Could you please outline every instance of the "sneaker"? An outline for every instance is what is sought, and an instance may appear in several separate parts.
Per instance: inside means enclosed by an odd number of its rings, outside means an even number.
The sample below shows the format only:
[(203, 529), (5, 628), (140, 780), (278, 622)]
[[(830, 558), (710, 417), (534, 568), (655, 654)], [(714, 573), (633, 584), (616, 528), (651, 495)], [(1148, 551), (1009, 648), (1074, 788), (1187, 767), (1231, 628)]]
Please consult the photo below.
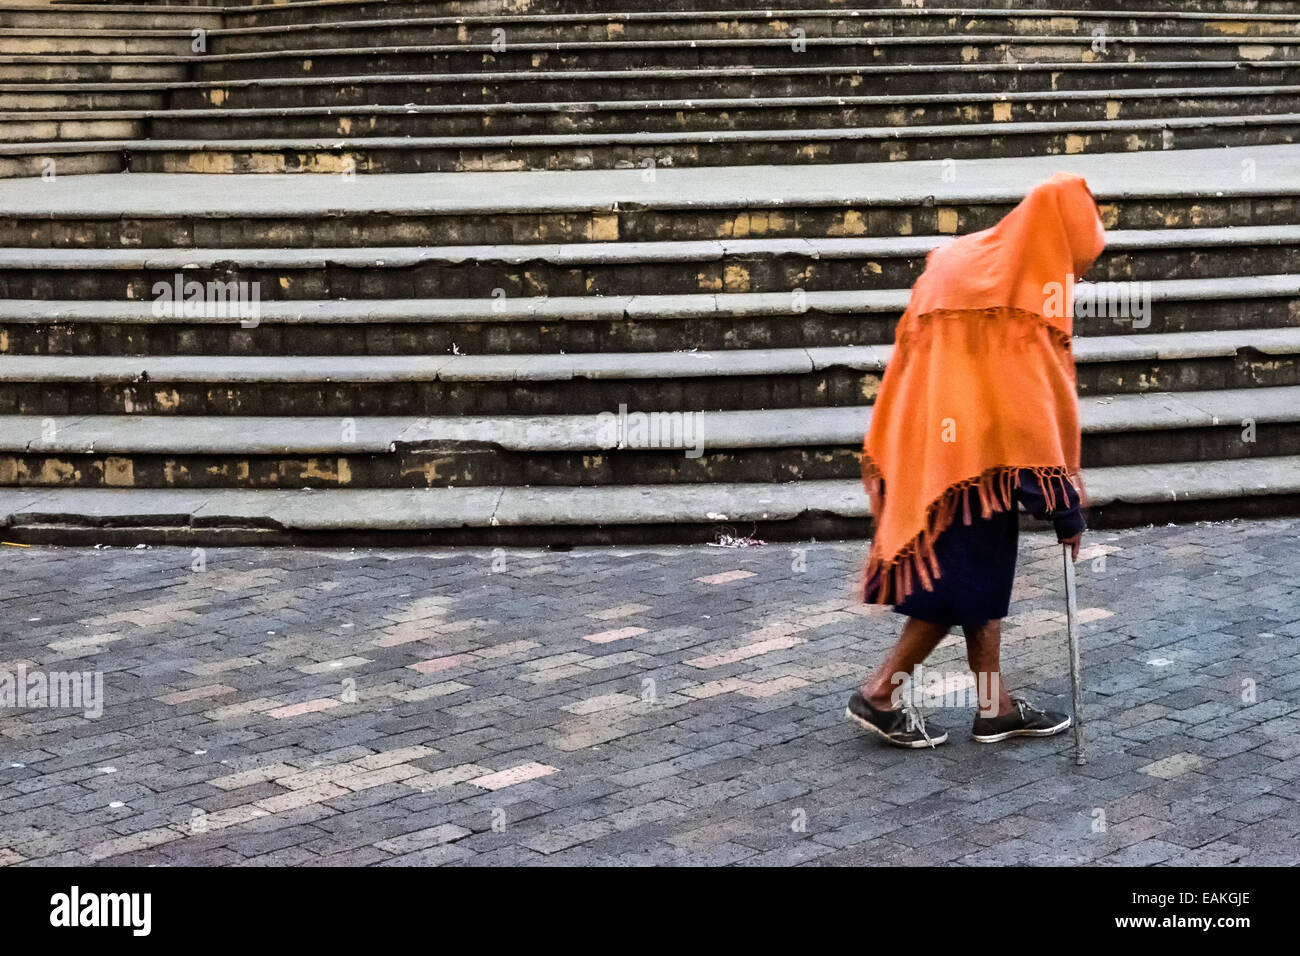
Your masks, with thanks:
[(936, 726), (927, 726), (919, 710), (907, 704), (896, 710), (883, 710), (875, 708), (862, 697), (860, 690), (854, 692), (849, 701), (845, 714), (849, 719), (895, 746), (910, 748), (933, 747), (947, 741), (947, 732)]
[(1011, 698), (1016, 708), (1006, 715), (995, 717), (976, 717), (971, 731), (976, 742), (991, 743), (1019, 736), (1043, 737), (1055, 735), (1067, 729), (1071, 724), (1071, 718), (1063, 713), (1043, 711), (1032, 706), (1022, 698)]

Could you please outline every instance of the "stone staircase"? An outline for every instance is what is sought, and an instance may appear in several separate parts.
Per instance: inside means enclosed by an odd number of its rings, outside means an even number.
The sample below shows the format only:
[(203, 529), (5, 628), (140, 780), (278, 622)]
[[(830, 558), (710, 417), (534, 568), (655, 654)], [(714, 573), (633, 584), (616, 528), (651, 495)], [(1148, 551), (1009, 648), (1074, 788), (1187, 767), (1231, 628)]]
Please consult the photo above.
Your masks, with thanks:
[[(1088, 175), (1110, 230), (1110, 245), (1080, 297), (1140, 289), (1144, 315), (1078, 315), (1076, 347), (1094, 525), (1292, 512), (1300, 502), (1300, 148), (1291, 145), (1300, 115), (1300, 15), (1283, 2), (1144, 3), (1101, 13), (1081, 4), (852, 5), (809, 0), (738, 12), (723, 0), (620, 0), (595, 14), (589, 2), (295, 2), (232, 7), (0, 2), (0, 319), (0, 507), (10, 540), (79, 543), (543, 543), (711, 539), (721, 532), (773, 538), (865, 534), (870, 526), (856, 456), (907, 292), (936, 243), (997, 221), (1032, 183), (1063, 167)], [(256, 317), (159, 312), (157, 288), (187, 283), (260, 290)]]
[[(282, 4), (232, 8), (79, 7), (66, 4), (6, 13), (0, 43), (0, 175), (35, 175), (52, 155), (65, 172), (406, 172), (540, 168), (612, 168), (643, 163), (714, 166), (1004, 156), (1293, 142), (1300, 117), (1296, 66), (1300, 53), (1300, 15), (1280, 4), (1200, 3), (1203, 10), (1090, 11), (969, 5), (931, 9), (882, 1), (862, 10), (828, 0), (801, 0), (776, 11), (730, 10), (723, 0), (683, 4), (620, 3), (618, 12), (587, 13), (590, 4), (537, 1), (527, 4), (471, 2)], [(84, 29), (69, 25), (71, 16), (88, 18)]]

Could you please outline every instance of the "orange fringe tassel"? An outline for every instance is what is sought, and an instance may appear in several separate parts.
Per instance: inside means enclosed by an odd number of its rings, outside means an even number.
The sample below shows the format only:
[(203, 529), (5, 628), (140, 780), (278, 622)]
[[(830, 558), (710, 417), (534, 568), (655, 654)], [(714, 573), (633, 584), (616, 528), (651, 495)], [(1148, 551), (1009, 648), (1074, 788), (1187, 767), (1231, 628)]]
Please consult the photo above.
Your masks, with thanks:
[[(1012, 509), (1018, 472), (1029, 471), (1039, 479), (1049, 513), (1068, 501), (1067, 483), (1072, 484), (1083, 501), (1084, 491), (1080, 478), (1063, 467), (996, 466), (975, 477), (956, 483), (945, 490), (927, 509), (925, 524), (921, 532), (898, 552), (893, 560), (884, 563), (873, 553), (866, 564), (861, 591), (863, 601), (875, 604), (898, 604), (914, 592), (917, 581), (927, 591), (933, 590), (933, 582), (941, 577), (941, 569), (934, 551), (937, 539), (955, 520), (960, 501), (963, 524), (970, 525), (973, 519), (970, 506), (971, 490), (977, 493), (983, 519)], [(881, 508), (882, 474), (865, 453), (862, 457), (862, 476), (874, 513)]]

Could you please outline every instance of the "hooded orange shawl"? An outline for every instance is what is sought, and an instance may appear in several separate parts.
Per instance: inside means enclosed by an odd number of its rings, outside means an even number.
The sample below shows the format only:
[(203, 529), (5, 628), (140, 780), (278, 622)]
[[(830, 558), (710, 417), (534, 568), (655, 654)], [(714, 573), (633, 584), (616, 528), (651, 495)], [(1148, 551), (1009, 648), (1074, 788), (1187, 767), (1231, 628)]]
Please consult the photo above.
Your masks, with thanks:
[(970, 490), (975, 489), (983, 517), (1011, 508), (1017, 471), (1027, 468), (1039, 477), (1051, 509), (1064, 481), (1078, 478), (1081, 438), (1072, 351), (1073, 282), (1087, 271), (1104, 246), (1104, 231), (1095, 202), (1082, 177), (1060, 173), (1035, 187), (997, 226), (959, 238), (931, 252), (897, 329), (894, 350), (881, 383), (863, 453), (863, 479), (871, 498), (876, 527), (866, 570), (866, 597), (874, 603), (899, 603), (919, 584), (929, 590), (941, 571), (934, 555), (935, 540), (961, 509), (964, 523), (971, 523)]

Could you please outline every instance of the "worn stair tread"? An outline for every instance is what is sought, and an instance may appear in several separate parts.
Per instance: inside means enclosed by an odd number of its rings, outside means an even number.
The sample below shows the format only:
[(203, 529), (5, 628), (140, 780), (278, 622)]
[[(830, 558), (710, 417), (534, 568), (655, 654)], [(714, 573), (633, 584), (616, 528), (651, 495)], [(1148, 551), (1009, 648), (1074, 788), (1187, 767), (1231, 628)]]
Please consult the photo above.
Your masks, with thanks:
[[(92, 0), (81, 2), (51, 4), (49, 0), (5, 0), (0, 5), (0, 11), (25, 13), (44, 12), (57, 14), (67, 11), (87, 13), (148, 13), (170, 15), (192, 11), (219, 12), (238, 17), (280, 17), (302, 11), (324, 10), (330, 13), (374, 5), (373, 0), (279, 0), (272, 4), (187, 0), (182, 4), (171, 2), (154, 3), (125, 0)], [(949, 0), (947, 7), (980, 10), (1006, 11), (1037, 10), (1041, 8), (1025, 6), (1026, 0), (981, 0), (977, 2)], [(772, 7), (793, 14), (807, 9), (824, 9), (825, 0), (781, 0)], [(1090, 8), (1087, 4), (1072, 5), (1068, 0), (1054, 0), (1051, 8), (1067, 13), (1087, 12)], [(733, 9), (737, 0), (711, 0), (700, 5), (704, 11), (725, 11)], [(894, 11), (907, 8), (906, 4), (866, 0), (865, 6), (873, 10)], [(1158, 5), (1154, 7), (1140, 5), (1139, 10), (1150, 10), (1164, 16), (1178, 16), (1177, 11)], [(1223, 11), (1223, 5), (1210, 0), (1211, 10)], [(435, 0), (427, 0), (424, 6), (442, 6)], [(1221, 15), (1235, 18), (1238, 14), (1222, 11)], [(1121, 9), (1112, 5), (1109, 9)]]
[[(874, 36), (806, 36), (807, 47), (910, 47), (932, 45), (965, 47), (982, 45), (1047, 46), (1082, 46), (1091, 49), (1096, 38), (1091, 34), (1064, 34), (955, 33), (930, 35), (918, 34)], [(500, 54), (490, 42), (403, 44), (389, 43), (340, 47), (302, 47), (241, 52), (173, 55), (175, 61), (234, 62), (265, 59), (420, 53), (461, 53)], [(644, 50), (692, 48), (791, 48), (790, 38), (711, 37), (687, 40), (671, 38), (576, 40), (523, 40), (510, 43), (507, 50), (519, 52), (558, 52), (592, 50)], [(1202, 46), (1219, 47), (1267, 45), (1284, 46), (1297, 43), (1295, 34), (1259, 35), (1157, 35), (1139, 34), (1107, 35), (1107, 43), (1116, 46)], [(109, 55), (117, 61), (147, 59), (146, 55)], [(75, 55), (50, 54), (54, 57), (72, 59)]]
[[(804, 291), (797, 309), (789, 292), (649, 294), (580, 296), (523, 296), (502, 298), (420, 298), (303, 300), (271, 300), (256, 302), (258, 324), (462, 323), (557, 322), (785, 317), (797, 320), (802, 314), (897, 314), (907, 306), (909, 289)], [(28, 324), (67, 323), (108, 324), (120, 323), (145, 324), (173, 322), (228, 324), (241, 313), (212, 306), (208, 315), (185, 315), (179, 303), (176, 316), (157, 314), (155, 301), (0, 299), (0, 322)], [(1151, 302), (1230, 300), (1300, 296), (1300, 274), (1144, 281), (1144, 292)], [(1076, 298), (1083, 301), (1095, 294), (1096, 284), (1081, 281), (1076, 287)]]
[[(274, 300), (257, 303), (260, 321), (277, 323), (478, 322), (680, 319), (707, 317), (758, 317), (824, 313), (897, 313), (905, 307), (911, 294), (909, 289), (804, 291), (800, 310), (793, 309), (790, 292), (654, 294), (575, 296), (523, 296), (502, 298)], [(0, 321), (19, 323), (198, 321), (230, 323), (230, 315), (163, 317), (156, 315), (153, 301), (0, 299)], [(1300, 296), (1300, 274), (1210, 278), (1150, 280), (1144, 282), (1152, 302), (1196, 301)], [(1076, 285), (1076, 298), (1087, 298), (1098, 285), (1084, 281)]]
[[(190, 29), (151, 27), (130, 28), (116, 27), (71, 28), (67, 27), (6, 26), (0, 28), (0, 37), (65, 38), (153, 38), (157, 37), (190, 39), (192, 35)], [(208, 30), (210, 35), (218, 31)]]
[(828, 107), (1037, 102), (1142, 99), (1168, 100), (1207, 97), (1257, 97), (1300, 94), (1300, 85), (1136, 88), (1078, 91), (1022, 91), (991, 93), (946, 93), (843, 96), (797, 96), (516, 102), (469, 104), (365, 104), (341, 106), (314, 105), (243, 108), (210, 107), (202, 108), (14, 110), (0, 111), (0, 122), (178, 119), (249, 118), (262, 117), (377, 115), (430, 115), (551, 113), (680, 110)]
[[(138, 62), (211, 63), (274, 59), (315, 59), (333, 56), (458, 53), (499, 54), (491, 41), (464, 43), (394, 44), (355, 45), (344, 47), (306, 47), (226, 53), (180, 54), (9, 54), (0, 56), (0, 63), (36, 63), (47, 56), (52, 63), (109, 62), (120, 64)], [(1058, 34), (956, 33), (929, 35), (918, 34), (875, 36), (809, 36), (803, 39), (808, 47), (831, 47), (1000, 46), (1083, 46), (1091, 49), (1096, 39), (1090, 34)], [(637, 51), (690, 48), (791, 48), (789, 37), (754, 38), (714, 37), (684, 40), (677, 39), (523, 40), (510, 43), (508, 50), (515, 52), (561, 52), (595, 50), (618, 50)], [(1285, 46), (1297, 43), (1295, 34), (1229, 36), (1124, 34), (1107, 36), (1107, 42), (1116, 46)]]
[[(464, 487), (411, 489), (260, 490), (104, 489), (0, 490), (0, 521), (9, 526), (42, 523), (75, 524), (112, 524), (115, 519), (161, 524), (215, 527), (259, 525), (299, 531), (358, 530), (402, 530), (544, 526), (567, 527), (652, 524), (709, 524), (792, 520), (813, 513), (849, 518), (867, 518), (870, 504), (858, 480), (807, 480), (787, 483), (722, 483), (706, 485), (637, 485), (581, 487)], [(1212, 468), (1201, 462), (1088, 469), (1085, 477), (1091, 506), (1197, 501), (1300, 494), (1300, 456), (1217, 461)]]
[(868, 21), (874, 17), (943, 18), (958, 16), (1002, 18), (1047, 19), (1057, 18), (1203, 21), (1209, 23), (1222, 21), (1294, 23), (1300, 21), (1300, 14), (1254, 12), (1235, 14), (1206, 11), (1174, 11), (1124, 10), (1114, 6), (1103, 10), (1026, 7), (1002, 8), (955, 3), (933, 7), (886, 7), (868, 3), (858, 8), (836, 7), (800, 7), (744, 8), (739, 6), (700, 10), (608, 11), (584, 13), (512, 12), (481, 14), (314, 21), (302, 23), (224, 27), (209, 32), (217, 36), (273, 34), (318, 30), (440, 26), (491, 26), (509, 23), (593, 23), (768, 20), (788, 18), (858, 20)]
[[(267, 382), (294, 383), (328, 382), (547, 381), (777, 375), (798, 375), (835, 367), (882, 372), (892, 350), (892, 346), (844, 346), (836, 347), (659, 352), (541, 354), (326, 356), (240, 356), (236, 355), (118, 356), (17, 355), (0, 357), (0, 382), (96, 383), (185, 382), (212, 383)], [(1300, 355), (1300, 327), (1087, 337), (1074, 340), (1075, 359), (1080, 364), (1232, 357), (1247, 349), (1270, 355)]]
[(754, 77), (869, 75), (1007, 72), (1017, 74), (1040, 72), (1171, 71), (1201, 71), (1235, 76), (1251, 69), (1300, 68), (1300, 64), (1287, 61), (1208, 60), (1124, 62), (1103, 61), (1087, 63), (1043, 60), (1030, 63), (998, 64), (896, 64), (785, 66), (636, 67), (623, 70), (594, 69), (478, 72), (472, 73), (400, 73), (232, 78), (197, 80), (100, 80), (88, 82), (6, 80), (0, 83), (0, 92), (83, 92), (150, 91), (301, 86), (420, 84), (461, 84), (488, 85), (500, 83), (569, 80), (577, 83), (629, 78), (656, 81), (675, 78), (708, 79)]
[(600, 145), (660, 145), (682, 143), (808, 142), (854, 140), (885, 140), (961, 136), (994, 136), (1047, 134), (1070, 132), (1106, 132), (1300, 124), (1300, 113), (1255, 113), (1225, 116), (1175, 116), (1145, 119), (1050, 121), (899, 126), (750, 130), (687, 130), (667, 132), (613, 132), (447, 136), (324, 136), (303, 138), (123, 139), (41, 141), (0, 144), (0, 155), (37, 155), (116, 151), (149, 152), (241, 150), (255, 152), (364, 149), (431, 149), (535, 147), (586, 147)]
[[(56, 416), (0, 415), (0, 451), (14, 453), (83, 454), (308, 455), (388, 454), (400, 446), (444, 449), (488, 447), (518, 453), (593, 452), (618, 450), (619, 440), (612, 413), (572, 415), (428, 416), (357, 416), (346, 436), (338, 417), (238, 416), (174, 416), (161, 427), (155, 417), (118, 415)], [(1245, 418), (1260, 424), (1300, 423), (1300, 385), (1191, 392), (1085, 396), (1079, 400), (1084, 435), (1215, 427), (1238, 427)], [(692, 428), (709, 449), (845, 446), (859, 446), (871, 417), (871, 406), (835, 406), (806, 408), (700, 412)], [(668, 439), (653, 449), (675, 454), (697, 444), (682, 430), (663, 432)]]
[[(443, 27), (488, 28), (512, 24), (553, 26), (640, 23), (711, 23), (754, 20), (763, 22), (793, 18), (804, 20), (857, 20), (868, 29), (873, 18), (936, 19), (959, 17), (996, 19), (1045, 20), (1067, 17), (1084, 20), (1179, 21), (1212, 25), (1220, 22), (1289, 25), (1300, 22), (1297, 14), (1251, 12), (1236, 14), (1194, 11), (1170, 11), (1078, 10), (1027, 8), (994, 8), (954, 4), (946, 7), (799, 8), (638, 11), (584, 13), (541, 13), (535, 12), (329, 20), (250, 26), (217, 27), (207, 30), (210, 37), (275, 36), (298, 33), (431, 28)], [(190, 37), (189, 29), (151, 25), (132, 28), (122, 26), (83, 28), (40, 26), (11, 26), (0, 28), (0, 36), (53, 38)], [(121, 12), (124, 8), (114, 5), (93, 12)], [(55, 9), (75, 11), (62, 4)], [(173, 6), (171, 17), (179, 16)]]
[[(956, 160), (948, 168), (939, 160), (852, 164), (658, 168), (654, 182), (645, 182), (637, 170), (504, 171), (358, 175), (343, 186), (338, 175), (297, 173), (240, 175), (235, 190), (229, 174), (130, 173), (0, 180), (0, 216), (59, 219), (200, 217), (205, 219), (316, 217), (368, 214), (516, 214), (580, 212), (611, 213), (625, 209), (779, 209), (788, 207), (1018, 201), (1031, 183), (1063, 170), (1083, 175), (1100, 200), (1167, 198), (1203, 199), (1207, 196), (1283, 196), (1300, 194), (1300, 144), (1205, 149)], [(1242, 162), (1252, 161), (1255, 181), (1243, 182)], [(956, 180), (944, 182), (943, 169), (954, 169)]]
[[(552, 243), (443, 246), (267, 248), (150, 248), (104, 249), (0, 247), (0, 270), (122, 270), (201, 269), (227, 265), (242, 269), (302, 269), (341, 266), (355, 268), (404, 268), (426, 264), (494, 263), (521, 264), (537, 262), (566, 266), (717, 261), (729, 257), (755, 258), (790, 256), (824, 259), (871, 257), (916, 258), (953, 239), (947, 235), (836, 238), (832, 237)], [(1300, 225), (1283, 225), (1151, 230), (1107, 230), (1106, 252), (1213, 247), (1280, 245), (1300, 242)]]

